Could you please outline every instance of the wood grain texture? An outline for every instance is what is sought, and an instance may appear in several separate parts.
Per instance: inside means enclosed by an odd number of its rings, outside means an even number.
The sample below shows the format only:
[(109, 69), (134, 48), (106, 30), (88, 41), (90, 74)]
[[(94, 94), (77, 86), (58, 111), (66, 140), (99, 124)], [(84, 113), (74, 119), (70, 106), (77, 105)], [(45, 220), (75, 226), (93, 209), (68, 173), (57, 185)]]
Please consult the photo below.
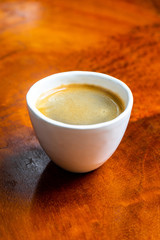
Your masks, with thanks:
[[(0, 239), (5, 240), (51, 239), (64, 240), (84, 239), (89, 240), (155, 240), (160, 239), (160, 86), (160, 7), (158, 0), (126, 0), (106, 1), (88, 0), (74, 1), (54, 0), (21, 1), (3, 0), (0, 3), (0, 115), (1, 122), (0, 131)], [(38, 80), (53, 73), (70, 70), (88, 70), (106, 73), (118, 78), (128, 84), (134, 94), (134, 105), (130, 122), (124, 138), (114, 155), (99, 169), (87, 174), (72, 174), (61, 169), (52, 163), (41, 148), (33, 132), (26, 108), (25, 95), (32, 84)]]

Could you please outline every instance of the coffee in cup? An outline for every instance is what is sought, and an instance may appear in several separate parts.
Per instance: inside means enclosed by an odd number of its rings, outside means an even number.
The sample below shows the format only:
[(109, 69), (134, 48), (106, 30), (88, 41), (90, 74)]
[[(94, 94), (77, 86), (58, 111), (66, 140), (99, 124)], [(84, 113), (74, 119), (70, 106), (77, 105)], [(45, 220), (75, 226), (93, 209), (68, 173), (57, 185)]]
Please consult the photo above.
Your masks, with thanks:
[(52, 119), (58, 121), (69, 124), (78, 125), (87, 125), (100, 123), (109, 121), (115, 118), (123, 112), (125, 108), (123, 101), (119, 96), (111, 91), (99, 86), (87, 84), (70, 84), (66, 85), (62, 85), (56, 88), (54, 88), (40, 95), (36, 103), (36, 106), (39, 111), (47, 117)]

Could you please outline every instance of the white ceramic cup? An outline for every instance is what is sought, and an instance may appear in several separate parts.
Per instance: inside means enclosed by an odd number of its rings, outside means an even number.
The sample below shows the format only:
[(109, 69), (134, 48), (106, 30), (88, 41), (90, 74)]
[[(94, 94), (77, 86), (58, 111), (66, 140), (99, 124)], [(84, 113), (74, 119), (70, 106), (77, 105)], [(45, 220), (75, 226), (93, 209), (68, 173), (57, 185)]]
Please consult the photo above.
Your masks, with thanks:
[[(87, 172), (95, 169), (99, 167), (108, 160), (117, 148), (125, 132), (131, 113), (133, 102), (133, 97), (129, 87), (121, 81), (105, 74), (93, 72), (81, 71), (73, 71), (69, 72), (65, 72), (51, 75), (35, 83), (30, 89), (27, 94), (27, 104), (31, 121), (39, 142), (45, 151), (55, 164), (71, 172)], [(74, 83), (85, 83), (100, 86), (108, 89), (117, 94), (125, 102), (125, 110), (117, 117), (111, 121), (89, 125), (72, 125), (53, 120), (45, 116), (37, 109), (35, 105), (38, 98), (41, 94), (51, 89), (59, 86), (63, 84), (71, 84)]]

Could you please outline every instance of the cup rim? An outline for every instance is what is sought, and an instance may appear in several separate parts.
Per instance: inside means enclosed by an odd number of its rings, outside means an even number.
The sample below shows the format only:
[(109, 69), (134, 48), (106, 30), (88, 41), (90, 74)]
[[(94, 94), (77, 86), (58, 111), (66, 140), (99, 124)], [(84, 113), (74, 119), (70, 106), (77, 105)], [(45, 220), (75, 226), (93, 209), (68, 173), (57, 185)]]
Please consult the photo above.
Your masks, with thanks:
[[(97, 72), (87, 71), (69, 71), (65, 72), (62, 72), (53, 74), (38, 81), (34, 83), (28, 91), (26, 97), (27, 105), (37, 117), (48, 123), (52, 125), (56, 125), (56, 126), (69, 129), (86, 130), (95, 129), (100, 128), (107, 127), (116, 123), (126, 116), (128, 112), (130, 112), (132, 108), (133, 104), (133, 97), (132, 93), (130, 89), (125, 83), (118, 79), (106, 74)], [(120, 85), (127, 91), (128, 95), (128, 101), (127, 105), (122, 113), (115, 118), (109, 121), (105, 122), (87, 125), (77, 125), (65, 123), (51, 119), (42, 114), (35, 106), (35, 105), (31, 103), (30, 97), (30, 93), (33, 88), (35, 88), (36, 84), (45, 80), (45, 79), (54, 77), (66, 74), (82, 74), (93, 75), (99, 77), (104, 77), (113, 81), (119, 84)]]

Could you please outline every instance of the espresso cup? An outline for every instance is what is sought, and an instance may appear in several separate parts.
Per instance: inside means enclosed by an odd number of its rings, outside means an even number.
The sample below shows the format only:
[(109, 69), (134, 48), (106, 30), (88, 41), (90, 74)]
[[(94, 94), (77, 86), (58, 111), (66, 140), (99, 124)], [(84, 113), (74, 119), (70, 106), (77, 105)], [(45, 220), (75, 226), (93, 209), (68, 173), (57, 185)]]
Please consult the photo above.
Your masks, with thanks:
[[(131, 91), (126, 84), (119, 80), (106, 74), (84, 71), (72, 71), (70, 72), (66, 72), (54, 74), (37, 82), (31, 87), (26, 96), (28, 109), (31, 121), (37, 137), (42, 147), (53, 162), (64, 169), (69, 171), (82, 173), (91, 171), (99, 167), (108, 160), (117, 148), (124, 134), (129, 121), (133, 103), (133, 97)], [(125, 105), (125, 110), (120, 115), (113, 119), (113, 120), (101, 123), (88, 125), (73, 125), (53, 120), (43, 115), (36, 107), (36, 102), (41, 94), (59, 86), (74, 83), (90, 84), (105, 88), (111, 91), (120, 97), (123, 101)]]

